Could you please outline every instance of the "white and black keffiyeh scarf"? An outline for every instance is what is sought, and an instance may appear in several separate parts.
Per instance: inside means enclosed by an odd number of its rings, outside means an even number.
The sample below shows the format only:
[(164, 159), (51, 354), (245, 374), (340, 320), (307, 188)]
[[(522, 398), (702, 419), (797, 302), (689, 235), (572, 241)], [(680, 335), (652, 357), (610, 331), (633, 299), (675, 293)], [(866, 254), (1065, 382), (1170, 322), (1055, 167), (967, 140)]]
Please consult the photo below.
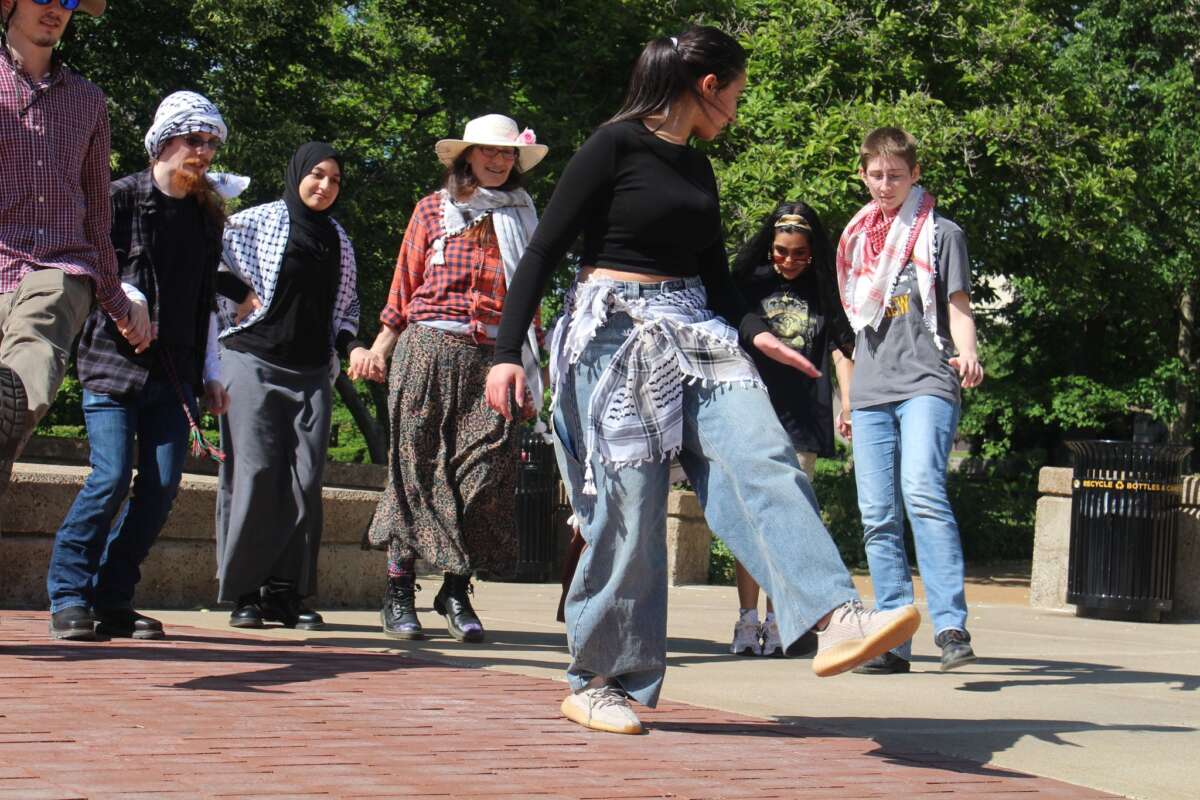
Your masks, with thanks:
[(166, 97), (158, 106), (153, 123), (144, 137), (144, 145), (151, 159), (157, 159), (165, 143), (173, 137), (199, 132), (212, 135), (224, 142), (228, 136), (227, 126), (216, 106), (201, 94), (188, 91), (177, 91)]
[(562, 374), (579, 359), (588, 344), (612, 313), (627, 313), (636, 327), (620, 346), (594, 387), (585, 417), (586, 465), (583, 493), (594, 495), (596, 491), (591, 461), (594, 453), (614, 468), (649, 461), (665, 461), (675, 456), (683, 446), (683, 387), (685, 383), (745, 385), (766, 389), (750, 359), (739, 347), (736, 331), (708, 309), (706, 294), (699, 278), (684, 279), (682, 289), (632, 299), (624, 296), (619, 282), (598, 278), (572, 287), (566, 300), (567, 312), (555, 328), (551, 345), (552, 380), (557, 398)]

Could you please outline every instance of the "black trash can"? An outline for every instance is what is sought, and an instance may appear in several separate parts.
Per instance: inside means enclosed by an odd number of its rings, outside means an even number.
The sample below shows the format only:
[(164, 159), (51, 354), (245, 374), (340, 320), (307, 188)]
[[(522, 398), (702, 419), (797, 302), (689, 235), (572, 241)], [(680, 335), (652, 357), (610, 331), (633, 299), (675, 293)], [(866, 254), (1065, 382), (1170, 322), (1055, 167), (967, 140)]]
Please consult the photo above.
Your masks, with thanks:
[(1081, 615), (1157, 620), (1161, 612), (1171, 610), (1173, 599), (1174, 565), (1184, 464), (1192, 447), (1097, 440), (1066, 442), (1074, 457), (1072, 506), (1068, 574), (1067, 603), (1076, 604)]
[(552, 445), (543, 434), (530, 429), (521, 431), (516, 498), (516, 518), (518, 542), (518, 559), (514, 576), (515, 580), (542, 582), (557, 574), (559, 498), (557, 465)]

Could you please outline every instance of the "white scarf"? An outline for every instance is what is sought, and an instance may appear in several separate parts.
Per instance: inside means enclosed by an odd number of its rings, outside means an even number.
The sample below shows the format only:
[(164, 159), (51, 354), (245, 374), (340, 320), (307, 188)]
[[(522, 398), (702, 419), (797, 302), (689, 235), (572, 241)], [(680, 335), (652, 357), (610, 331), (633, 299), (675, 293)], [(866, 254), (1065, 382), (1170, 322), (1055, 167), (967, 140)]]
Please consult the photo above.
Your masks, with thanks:
[(891, 223), (884, 242), (878, 253), (870, 253), (868, 227), (879, 211), (876, 202), (868, 203), (848, 223), (837, 250), (837, 269), (844, 310), (856, 334), (866, 327), (877, 330), (884, 317), (891, 294), (902, 271), (911, 260), (914, 265), (922, 306), (923, 322), (933, 335), (933, 340), (939, 351), (944, 346), (937, 334), (935, 224), (933, 217), (934, 200), (920, 186), (914, 186)]
[[(445, 264), (444, 249), (446, 239), (460, 234), (491, 216), (501, 255), (506, 289), (510, 285), (518, 264), (537, 226), (537, 215), (531, 198), (525, 190), (501, 191), (478, 187), (467, 202), (455, 201), (445, 189), (441, 190), (443, 235), (432, 242), (433, 251), (429, 264), (436, 265)], [(530, 324), (522, 348), (522, 364), (535, 409), (539, 413), (542, 407), (543, 387), (535, 326)]]

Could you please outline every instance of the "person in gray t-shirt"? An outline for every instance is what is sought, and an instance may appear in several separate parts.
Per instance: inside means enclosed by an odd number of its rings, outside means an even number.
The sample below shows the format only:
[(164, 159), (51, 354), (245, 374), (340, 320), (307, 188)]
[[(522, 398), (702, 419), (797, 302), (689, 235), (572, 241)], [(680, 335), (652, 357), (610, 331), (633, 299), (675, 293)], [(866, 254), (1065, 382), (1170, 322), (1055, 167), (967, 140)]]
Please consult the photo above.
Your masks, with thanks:
[[(849, 223), (838, 246), (838, 276), (843, 305), (856, 336), (850, 400), (855, 471), (866, 552), (878, 609), (886, 610), (913, 602), (914, 588), (904, 541), (903, 510), (908, 512), (937, 645), (942, 651), (942, 670), (952, 669), (975, 661), (966, 622), (962, 548), (958, 527), (946, 493), (946, 469), (959, 415), (961, 389), (978, 385), (984, 376), (976, 351), (975, 329), (970, 306), (970, 272), (964, 231), (934, 210), (934, 199), (920, 187), (915, 140), (901, 129), (885, 128), (870, 133), (860, 151), (860, 174), (873, 199)], [(910, 671), (911, 640), (854, 670), (866, 674), (906, 673)]]

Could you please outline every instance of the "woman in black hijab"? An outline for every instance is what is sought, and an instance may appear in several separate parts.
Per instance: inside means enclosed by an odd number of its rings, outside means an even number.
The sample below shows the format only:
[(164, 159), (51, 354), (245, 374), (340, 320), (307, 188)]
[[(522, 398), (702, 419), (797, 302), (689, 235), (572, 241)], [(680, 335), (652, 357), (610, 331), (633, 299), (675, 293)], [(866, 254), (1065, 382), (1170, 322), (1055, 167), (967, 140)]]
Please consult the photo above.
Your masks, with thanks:
[(229, 623), (235, 627), (261, 627), (267, 620), (302, 629), (318, 628), (324, 620), (303, 601), (314, 594), (322, 526), (321, 485), (330, 427), (332, 381), (340, 370), (340, 356), (349, 358), (351, 378), (382, 373), (382, 364), (356, 339), (359, 310), (354, 253), (346, 233), (330, 214), (341, 189), (342, 157), (327, 143), (311, 142), (299, 148), (286, 169), (283, 199), (234, 214), (225, 230), (223, 267), (248, 287), (241, 303), (221, 300), (221, 377), (230, 396), (230, 413), (220, 421), (225, 460), (221, 468), (217, 512), (217, 552), (219, 600), (236, 604)]

